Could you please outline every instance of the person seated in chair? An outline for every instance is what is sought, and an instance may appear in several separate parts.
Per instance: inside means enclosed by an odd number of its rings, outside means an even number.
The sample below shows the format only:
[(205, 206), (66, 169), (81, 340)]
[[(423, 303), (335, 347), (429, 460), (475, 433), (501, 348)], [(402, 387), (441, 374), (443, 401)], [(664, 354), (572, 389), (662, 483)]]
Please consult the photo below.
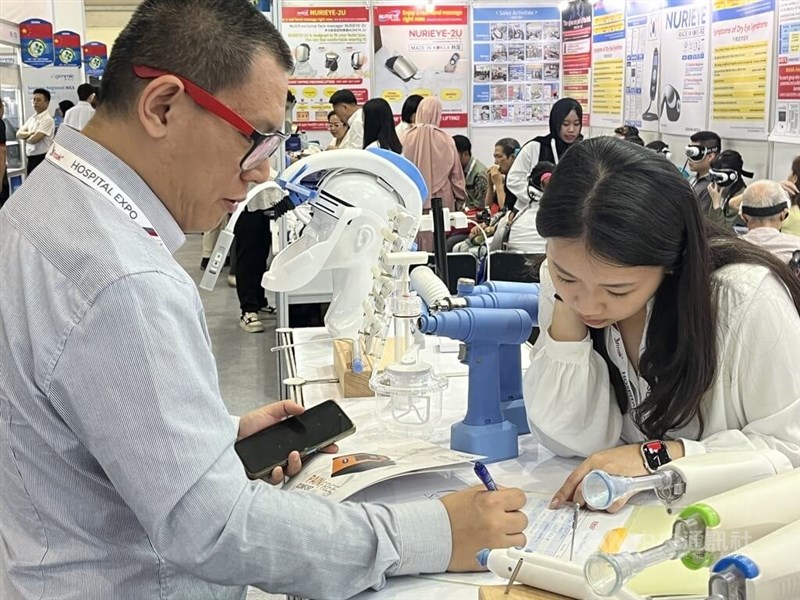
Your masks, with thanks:
[(711, 199), (711, 206), (708, 213), (708, 219), (726, 229), (732, 229), (736, 226), (745, 226), (738, 215), (738, 210), (731, 201), (745, 190), (746, 186), (744, 178), (752, 178), (753, 173), (744, 170), (742, 157), (736, 150), (725, 150), (712, 160), (709, 175), (712, 180), (707, 189), (709, 195)]
[(742, 217), (748, 228), (748, 232), (741, 237), (745, 240), (761, 247), (773, 253), (786, 263), (790, 261), (794, 252), (800, 249), (800, 237), (780, 232), (781, 227), (789, 212), (790, 200), (786, 191), (779, 183), (768, 180), (760, 180), (751, 184), (745, 191), (743, 195), (741, 209)]

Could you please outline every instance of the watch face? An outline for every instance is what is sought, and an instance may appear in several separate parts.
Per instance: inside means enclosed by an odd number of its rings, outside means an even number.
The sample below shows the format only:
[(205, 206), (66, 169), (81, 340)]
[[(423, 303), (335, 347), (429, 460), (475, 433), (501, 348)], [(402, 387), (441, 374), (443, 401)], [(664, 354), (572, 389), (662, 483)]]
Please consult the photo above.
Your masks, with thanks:
[(643, 444), (641, 449), (643, 457), (647, 465), (651, 470), (655, 470), (659, 467), (670, 462), (671, 459), (668, 453), (665, 442), (660, 441), (651, 441)]

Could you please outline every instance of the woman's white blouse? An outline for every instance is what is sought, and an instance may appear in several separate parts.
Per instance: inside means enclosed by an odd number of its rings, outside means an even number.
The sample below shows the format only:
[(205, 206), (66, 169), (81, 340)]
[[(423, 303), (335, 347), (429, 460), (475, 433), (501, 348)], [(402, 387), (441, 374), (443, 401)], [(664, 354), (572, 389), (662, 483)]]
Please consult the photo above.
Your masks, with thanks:
[[(800, 316), (785, 285), (765, 267), (735, 263), (718, 270), (713, 277), (714, 302), (717, 309), (717, 341), (718, 363), (716, 377), (703, 398), (702, 409), (705, 419), (703, 438), (699, 441), (697, 420), (669, 433), (669, 438), (682, 440), (687, 455), (730, 450), (775, 449), (785, 454), (796, 468), (800, 465)], [(554, 303), (554, 288), (545, 263), (542, 267), (539, 312), (541, 334), (531, 352), (531, 364), (524, 377), (524, 397), (531, 429), (537, 433), (545, 446), (561, 456), (585, 456), (620, 444), (644, 441), (645, 437), (630, 417), (631, 411), (623, 415), (619, 408), (605, 362), (593, 348), (589, 335), (579, 342), (555, 342), (549, 335)], [(608, 327), (605, 331), (608, 354), (620, 366), (627, 365), (634, 399), (647, 392), (647, 382), (630, 367), (623, 345), (620, 354)]]

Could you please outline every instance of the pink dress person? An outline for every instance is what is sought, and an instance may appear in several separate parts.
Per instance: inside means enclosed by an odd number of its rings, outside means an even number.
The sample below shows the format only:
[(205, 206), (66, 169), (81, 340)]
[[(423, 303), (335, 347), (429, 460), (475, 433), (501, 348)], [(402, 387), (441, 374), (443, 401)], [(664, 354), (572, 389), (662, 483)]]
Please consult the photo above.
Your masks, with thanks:
[(424, 204), (424, 209), (429, 209), (431, 197), (442, 197), (444, 207), (454, 210), (456, 200), (464, 200), (466, 196), (466, 185), (462, 166), (452, 137), (439, 128), (442, 114), (442, 104), (437, 97), (426, 97), (421, 101), (417, 110), (415, 123), (403, 136), (403, 155), (415, 164), (425, 179), (429, 192)]

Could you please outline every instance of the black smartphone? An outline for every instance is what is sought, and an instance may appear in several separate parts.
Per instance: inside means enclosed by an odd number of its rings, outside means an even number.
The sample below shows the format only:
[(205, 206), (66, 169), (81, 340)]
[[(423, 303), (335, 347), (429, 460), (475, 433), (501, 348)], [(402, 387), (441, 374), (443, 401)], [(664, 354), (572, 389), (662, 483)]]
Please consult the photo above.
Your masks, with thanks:
[(295, 450), (299, 452), (302, 459), (329, 445), (354, 433), (356, 429), (354, 424), (335, 401), (329, 400), (309, 409), (300, 415), (289, 418), (235, 443), (235, 449), (241, 460), (249, 477), (253, 479), (262, 478), (278, 466), (286, 467), (289, 453)]

